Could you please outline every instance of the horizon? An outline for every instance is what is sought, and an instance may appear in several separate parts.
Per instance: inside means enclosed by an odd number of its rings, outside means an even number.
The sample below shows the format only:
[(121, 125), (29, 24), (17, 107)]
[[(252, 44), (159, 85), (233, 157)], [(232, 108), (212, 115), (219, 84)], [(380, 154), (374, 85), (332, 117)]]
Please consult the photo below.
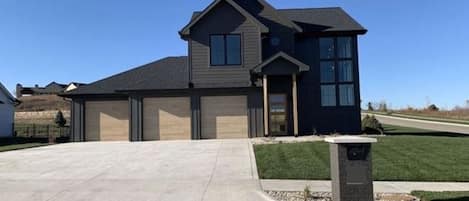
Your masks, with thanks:
[[(138, 3), (125, 1), (65, 1), (59, 2), (48, 0), (42, 2), (7, 0), (0, 2), (0, 31), (4, 37), (0, 37), (0, 80), (10, 92), (14, 91), (17, 83), (27, 87), (36, 85), (44, 86), (54, 81), (60, 83), (81, 82), (90, 83), (167, 56), (187, 56), (187, 43), (179, 38), (178, 32), (188, 21), (193, 12), (202, 10), (211, 0), (176, 2), (156, 1), (139, 1)], [(271, 5), (279, 9), (313, 7), (341, 7), (368, 30), (367, 34), (359, 37), (360, 82), (362, 106), (370, 102), (387, 101), (389, 108), (404, 108), (408, 107), (423, 108), (430, 104), (434, 104), (443, 109), (451, 109), (457, 106), (465, 107), (469, 98), (468, 87), (469, 83), (465, 78), (469, 74), (468, 61), (462, 60), (469, 51), (469, 28), (465, 24), (465, 19), (469, 19), (469, 2), (462, 0), (448, 2), (440, 1), (428, 3), (424, 1), (409, 1), (376, 2), (371, 0), (342, 2), (333, 0), (325, 1), (298, 0), (293, 2), (270, 0)], [(171, 22), (166, 21), (168, 16), (172, 17)]]

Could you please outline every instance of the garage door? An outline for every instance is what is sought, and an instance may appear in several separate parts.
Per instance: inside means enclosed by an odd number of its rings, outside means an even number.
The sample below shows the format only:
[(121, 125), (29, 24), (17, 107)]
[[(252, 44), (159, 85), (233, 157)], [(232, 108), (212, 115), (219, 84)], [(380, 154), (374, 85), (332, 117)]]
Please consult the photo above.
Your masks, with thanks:
[(96, 102), (86, 102), (85, 107), (85, 131), (86, 141), (129, 141), (129, 114), (128, 101), (104, 101)]
[(144, 140), (182, 140), (191, 139), (191, 121), (190, 98), (186, 97), (179, 97), (175, 98), (171, 97), (172, 98), (145, 98), (143, 102), (143, 107), (144, 113), (143, 124), (144, 132), (143, 130)]
[(202, 134), (202, 139), (221, 139), (244, 138), (248, 138), (248, 127), (247, 104), (247, 100), (246, 96), (210, 96), (205, 97), (201, 97)]

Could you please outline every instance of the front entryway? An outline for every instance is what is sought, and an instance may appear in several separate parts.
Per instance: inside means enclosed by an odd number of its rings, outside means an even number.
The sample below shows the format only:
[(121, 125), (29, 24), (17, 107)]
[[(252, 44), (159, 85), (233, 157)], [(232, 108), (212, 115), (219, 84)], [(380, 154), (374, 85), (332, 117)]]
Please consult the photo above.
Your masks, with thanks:
[(270, 133), (275, 136), (282, 136), (287, 135), (288, 131), (288, 106), (287, 95), (285, 94), (270, 94), (269, 97), (269, 102), (270, 124), (269, 129), (270, 127)]

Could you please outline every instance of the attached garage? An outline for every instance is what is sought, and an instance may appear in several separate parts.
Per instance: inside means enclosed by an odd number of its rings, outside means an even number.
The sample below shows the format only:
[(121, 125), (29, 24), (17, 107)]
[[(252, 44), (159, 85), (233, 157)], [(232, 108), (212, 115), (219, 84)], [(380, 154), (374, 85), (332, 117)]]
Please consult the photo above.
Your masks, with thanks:
[(168, 98), (145, 98), (143, 101), (143, 140), (187, 140), (191, 139), (191, 122), (190, 97), (170, 97)]
[(225, 139), (248, 138), (248, 124), (247, 101), (247, 96), (206, 96), (201, 98), (201, 135), (202, 139)]
[(85, 103), (85, 137), (86, 141), (129, 141), (129, 101), (90, 101)]

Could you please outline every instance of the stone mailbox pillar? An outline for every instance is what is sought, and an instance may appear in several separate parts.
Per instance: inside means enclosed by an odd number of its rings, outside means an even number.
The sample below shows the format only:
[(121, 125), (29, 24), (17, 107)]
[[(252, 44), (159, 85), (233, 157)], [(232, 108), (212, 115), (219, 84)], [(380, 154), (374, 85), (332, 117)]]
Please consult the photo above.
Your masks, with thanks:
[(342, 136), (340, 137), (333, 137), (324, 139), (326, 142), (330, 143), (331, 177), (332, 181), (332, 201), (374, 201), (371, 156), (371, 144), (378, 141), (374, 138), (368, 138), (353, 136)]

